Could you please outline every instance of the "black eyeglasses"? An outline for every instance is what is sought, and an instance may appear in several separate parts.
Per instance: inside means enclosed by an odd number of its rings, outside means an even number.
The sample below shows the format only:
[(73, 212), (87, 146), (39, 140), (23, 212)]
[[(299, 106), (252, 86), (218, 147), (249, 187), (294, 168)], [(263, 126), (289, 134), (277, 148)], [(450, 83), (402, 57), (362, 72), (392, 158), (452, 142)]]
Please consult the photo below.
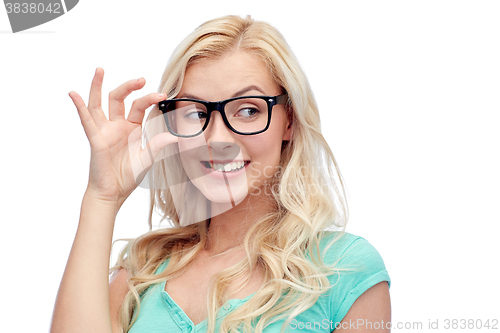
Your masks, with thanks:
[(264, 132), (269, 128), (273, 105), (279, 105), (286, 104), (288, 100), (287, 93), (273, 97), (269, 96), (245, 96), (233, 98), (217, 102), (210, 102), (193, 99), (177, 99), (165, 100), (158, 103), (159, 107), (163, 114), (168, 130), (174, 135), (180, 137), (193, 137), (201, 134), (208, 126), (212, 112), (219, 111), (226, 126), (235, 133), (242, 135), (252, 135)]

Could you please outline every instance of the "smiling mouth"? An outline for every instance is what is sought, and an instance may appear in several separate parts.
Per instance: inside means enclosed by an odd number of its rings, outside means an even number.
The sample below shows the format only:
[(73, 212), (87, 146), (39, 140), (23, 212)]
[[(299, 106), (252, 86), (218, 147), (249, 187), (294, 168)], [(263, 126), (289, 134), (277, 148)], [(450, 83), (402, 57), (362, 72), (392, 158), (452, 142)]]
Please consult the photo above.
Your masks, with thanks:
[(215, 163), (208, 161), (201, 161), (201, 162), (206, 168), (210, 168), (214, 170), (214, 171), (231, 173), (229, 172), (236, 172), (240, 170), (250, 163), (250, 161), (243, 161), (233, 162), (225, 164), (219, 163)]

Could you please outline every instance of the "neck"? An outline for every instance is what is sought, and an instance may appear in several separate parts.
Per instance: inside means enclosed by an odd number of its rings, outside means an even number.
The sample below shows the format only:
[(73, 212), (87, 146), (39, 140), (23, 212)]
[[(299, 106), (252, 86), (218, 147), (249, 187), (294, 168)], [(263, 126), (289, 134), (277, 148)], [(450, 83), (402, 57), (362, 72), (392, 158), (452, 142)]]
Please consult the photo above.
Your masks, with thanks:
[[(233, 208), (211, 218), (207, 236), (207, 243), (205, 249), (210, 255), (216, 255), (244, 245), (244, 240), (249, 230), (259, 218), (272, 211), (273, 206), (270, 200), (264, 196), (256, 196), (248, 195), (242, 202)], [(213, 203), (211, 208), (216, 208)]]

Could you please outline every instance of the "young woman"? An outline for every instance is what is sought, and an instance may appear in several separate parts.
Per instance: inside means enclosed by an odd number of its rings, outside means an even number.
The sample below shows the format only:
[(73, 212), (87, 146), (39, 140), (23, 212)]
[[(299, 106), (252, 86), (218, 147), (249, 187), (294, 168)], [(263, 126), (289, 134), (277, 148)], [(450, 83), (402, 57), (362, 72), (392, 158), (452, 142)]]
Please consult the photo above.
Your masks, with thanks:
[[(91, 146), (90, 182), (83, 200), (78, 230), (61, 284), (54, 311), (52, 332), (271, 332), (300, 330), (310, 332), (390, 331), (389, 276), (378, 252), (364, 239), (344, 232), (347, 214), (341, 178), (332, 153), (321, 133), (318, 110), (306, 78), (282, 36), (268, 24), (229, 15), (203, 24), (184, 40), (174, 52), (163, 75), (159, 94), (149, 94), (135, 101), (126, 119), (123, 101), (131, 92), (144, 86), (144, 79), (128, 81), (110, 93), (108, 121), (101, 108), (102, 69), (96, 69), (87, 106), (75, 92), (70, 93)], [(151, 187), (150, 225), (153, 210), (160, 211), (173, 226), (147, 233), (126, 246), (108, 282), (109, 257), (116, 212), (141, 181)], [(145, 110), (154, 104), (144, 131), (142, 127)], [(141, 131), (148, 144), (142, 148)]]

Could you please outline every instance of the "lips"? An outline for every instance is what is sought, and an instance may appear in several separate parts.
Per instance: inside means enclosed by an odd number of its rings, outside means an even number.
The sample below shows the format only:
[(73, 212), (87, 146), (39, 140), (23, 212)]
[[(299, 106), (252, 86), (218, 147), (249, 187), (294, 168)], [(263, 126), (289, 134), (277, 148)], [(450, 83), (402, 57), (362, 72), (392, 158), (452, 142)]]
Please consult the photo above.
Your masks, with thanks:
[(214, 171), (226, 173), (231, 173), (236, 172), (242, 169), (251, 162), (249, 161), (217, 161), (213, 160), (215, 161), (201, 161), (205, 168), (210, 169)]

